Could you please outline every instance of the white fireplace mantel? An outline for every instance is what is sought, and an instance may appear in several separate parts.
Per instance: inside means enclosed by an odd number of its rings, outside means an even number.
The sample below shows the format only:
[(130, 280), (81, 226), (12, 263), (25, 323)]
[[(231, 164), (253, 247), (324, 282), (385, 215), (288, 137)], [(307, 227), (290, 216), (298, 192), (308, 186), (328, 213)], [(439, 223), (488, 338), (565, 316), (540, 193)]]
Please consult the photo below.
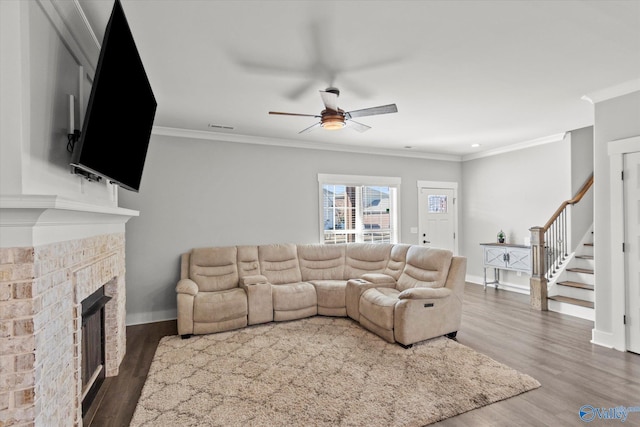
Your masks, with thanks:
[(103, 234), (123, 232), (126, 222), (133, 217), (139, 216), (139, 211), (113, 206), (98, 205), (69, 199), (54, 195), (0, 195), (0, 247), (4, 248), (15, 247), (33, 247), (67, 240), (80, 239)]

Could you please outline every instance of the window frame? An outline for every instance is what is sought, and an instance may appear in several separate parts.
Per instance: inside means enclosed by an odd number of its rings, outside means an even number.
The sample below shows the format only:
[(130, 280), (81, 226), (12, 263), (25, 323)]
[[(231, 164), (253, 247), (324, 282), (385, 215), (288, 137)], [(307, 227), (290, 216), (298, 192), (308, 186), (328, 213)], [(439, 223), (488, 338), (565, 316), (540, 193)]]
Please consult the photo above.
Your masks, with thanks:
[[(376, 186), (393, 188), (396, 190), (390, 193), (390, 203), (395, 207), (395, 211), (391, 218), (392, 225), (390, 223), (391, 235), (390, 239), (391, 243), (400, 243), (401, 230), (400, 226), (401, 210), (400, 196), (401, 190), (401, 177), (396, 177), (361, 175), (332, 174), (318, 173), (318, 194), (319, 206), (318, 210), (319, 214), (318, 219), (318, 240), (321, 244), (325, 244), (324, 213), (324, 196), (323, 189), (324, 185), (335, 185), (359, 187), (366, 186)], [(356, 215), (358, 222), (360, 215)]]

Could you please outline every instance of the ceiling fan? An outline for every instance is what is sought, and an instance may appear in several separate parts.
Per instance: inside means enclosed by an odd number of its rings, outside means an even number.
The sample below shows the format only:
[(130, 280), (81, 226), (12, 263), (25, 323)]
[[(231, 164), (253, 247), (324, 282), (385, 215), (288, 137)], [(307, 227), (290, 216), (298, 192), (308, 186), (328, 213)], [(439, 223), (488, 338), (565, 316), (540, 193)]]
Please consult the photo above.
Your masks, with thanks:
[(363, 132), (371, 128), (371, 127), (353, 120), (354, 117), (359, 117), (393, 113), (398, 112), (396, 104), (391, 104), (346, 112), (337, 106), (337, 102), (340, 92), (336, 87), (330, 87), (323, 91), (320, 91), (320, 95), (324, 104), (325, 108), (319, 115), (277, 112), (271, 111), (268, 114), (310, 117), (320, 118), (320, 122), (302, 130), (298, 133), (304, 133), (319, 127), (329, 130), (337, 130), (347, 126), (359, 132)]

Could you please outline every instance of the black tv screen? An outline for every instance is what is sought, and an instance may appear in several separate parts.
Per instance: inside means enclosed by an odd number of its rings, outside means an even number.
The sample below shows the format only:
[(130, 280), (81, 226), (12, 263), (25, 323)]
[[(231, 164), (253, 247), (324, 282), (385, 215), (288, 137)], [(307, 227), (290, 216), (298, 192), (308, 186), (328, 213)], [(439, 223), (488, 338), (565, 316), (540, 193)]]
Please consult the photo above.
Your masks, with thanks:
[(148, 146), (157, 104), (120, 2), (116, 0), (105, 32), (80, 138), (73, 151), (71, 164), (76, 172), (83, 175), (92, 174), (98, 175), (131, 191), (139, 191)]

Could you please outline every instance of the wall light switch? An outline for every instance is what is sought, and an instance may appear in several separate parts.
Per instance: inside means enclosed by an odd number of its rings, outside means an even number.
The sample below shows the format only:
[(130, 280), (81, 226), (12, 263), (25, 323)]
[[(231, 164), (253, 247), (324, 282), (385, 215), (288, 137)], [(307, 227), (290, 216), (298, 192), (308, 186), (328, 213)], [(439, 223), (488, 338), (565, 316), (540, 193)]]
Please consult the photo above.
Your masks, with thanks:
[(413, 234), (417, 234), (418, 232), (418, 228), (416, 227), (411, 227), (410, 229), (410, 233)]

